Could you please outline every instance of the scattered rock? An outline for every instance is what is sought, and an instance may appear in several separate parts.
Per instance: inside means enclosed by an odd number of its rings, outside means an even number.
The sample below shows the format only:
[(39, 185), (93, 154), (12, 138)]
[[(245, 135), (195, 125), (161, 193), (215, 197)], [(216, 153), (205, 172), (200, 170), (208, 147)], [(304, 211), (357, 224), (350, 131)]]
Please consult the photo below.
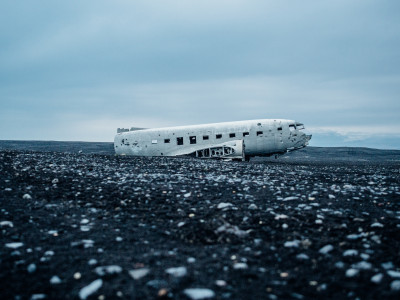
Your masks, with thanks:
[(84, 300), (91, 295), (95, 293), (102, 287), (103, 283), (102, 279), (97, 279), (88, 285), (84, 287), (80, 290), (79, 295), (80, 299)]
[(362, 261), (352, 265), (352, 268), (360, 270), (370, 270), (372, 268), (372, 264), (368, 262), (364, 261)]
[(100, 276), (111, 275), (118, 274), (122, 272), (122, 268), (120, 266), (116, 265), (110, 265), (108, 266), (100, 266), (95, 268), (95, 273)]
[(301, 254), (297, 254), (296, 257), (298, 260), (308, 260), (309, 258), (309, 256), (303, 253), (299, 253)]
[(148, 268), (142, 268), (140, 269), (130, 270), (129, 273), (131, 277), (135, 280), (138, 280), (146, 276), (150, 271)]
[(387, 273), (390, 277), (395, 278), (400, 278), (400, 272), (391, 270), (388, 270)]
[(249, 233), (251, 231), (245, 231), (240, 229), (236, 226), (227, 223), (217, 228), (217, 230), (215, 231), (217, 234), (222, 233), (226, 233), (235, 235), (240, 238), (246, 237)]
[(217, 207), (217, 209), (224, 209), (234, 206), (230, 203), (226, 203), (222, 202), (223, 203), (219, 203)]
[(56, 285), (61, 283), (62, 282), (60, 278), (59, 277), (55, 275), (56, 276), (52, 276), (50, 280), (50, 283)]
[(24, 244), (21, 242), (14, 242), (10, 243), (6, 243), (5, 245), (7, 248), (16, 249), (22, 247)]
[(329, 244), (330, 245), (326, 245), (319, 250), (319, 253), (323, 254), (327, 254), (335, 248), (333, 246)]
[(343, 255), (344, 257), (349, 256), (356, 256), (358, 255), (358, 251), (354, 249), (349, 249), (345, 251), (344, 250)]
[(248, 265), (246, 263), (242, 263), (238, 262), (239, 263), (235, 263), (233, 266), (233, 269), (237, 270), (241, 270), (248, 269)]
[(30, 298), (30, 300), (38, 300), (45, 299), (47, 298), (46, 294), (33, 294)]
[(3, 227), (7, 226), (12, 228), (13, 227), (14, 227), (12, 222), (10, 221), (1, 221), (0, 224), (1, 227)]
[(292, 241), (287, 241), (284, 243), (284, 247), (290, 247), (288, 248), (293, 247), (298, 248), (300, 244), (300, 241), (298, 240), (294, 240)]
[(392, 291), (400, 291), (400, 280), (395, 280), (391, 282), (390, 286)]
[(357, 269), (352, 268), (345, 271), (347, 272), (345, 273), (346, 277), (350, 277), (349, 278), (357, 276), (359, 274), (359, 270)]
[(381, 283), (381, 282), (383, 278), (383, 274), (381, 273), (379, 273), (377, 274), (372, 277), (371, 278), (371, 282), (378, 284)]
[(187, 271), (186, 267), (185, 267), (181, 266), (183, 267), (178, 267), (168, 268), (166, 271), (166, 273), (175, 277), (181, 277), (186, 276), (187, 272)]
[(28, 273), (33, 273), (35, 272), (37, 268), (35, 264), (33, 263), (31, 264), (29, 264), (27, 268)]
[(184, 294), (188, 297), (193, 300), (198, 300), (214, 298), (215, 296), (215, 295), (214, 291), (209, 289), (203, 288), (190, 288), (184, 290)]
[(254, 210), (258, 209), (257, 205), (254, 204), (250, 204), (248, 208), (250, 210)]
[(282, 200), (283, 201), (288, 201), (297, 200), (300, 198), (293, 196), (289, 197), (287, 197)]

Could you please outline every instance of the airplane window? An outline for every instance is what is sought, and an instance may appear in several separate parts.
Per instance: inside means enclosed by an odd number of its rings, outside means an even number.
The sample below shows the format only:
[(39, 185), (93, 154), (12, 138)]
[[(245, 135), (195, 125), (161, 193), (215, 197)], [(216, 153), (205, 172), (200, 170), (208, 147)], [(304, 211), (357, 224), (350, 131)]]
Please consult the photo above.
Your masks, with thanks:
[(289, 127), (290, 130), (293, 131), (297, 128), (296, 127), (294, 124), (290, 124)]
[(164, 139), (164, 143), (170, 143), (170, 139)]
[(229, 137), (232, 138), (236, 137), (236, 134), (235, 133), (231, 133), (230, 132)]
[(196, 144), (196, 136), (191, 136), (189, 137), (190, 143), (191, 144)]
[(277, 129), (278, 131), (282, 131), (282, 127), (278, 127)]
[(249, 136), (249, 132), (243, 132), (243, 137), (248, 136)]
[(177, 137), (177, 145), (183, 145), (183, 137)]
[(263, 131), (257, 131), (257, 136), (263, 135)]
[(216, 139), (221, 139), (222, 138), (222, 134), (216, 134)]
[(203, 138), (203, 140), (209, 140), (209, 136), (208, 135), (204, 135)]

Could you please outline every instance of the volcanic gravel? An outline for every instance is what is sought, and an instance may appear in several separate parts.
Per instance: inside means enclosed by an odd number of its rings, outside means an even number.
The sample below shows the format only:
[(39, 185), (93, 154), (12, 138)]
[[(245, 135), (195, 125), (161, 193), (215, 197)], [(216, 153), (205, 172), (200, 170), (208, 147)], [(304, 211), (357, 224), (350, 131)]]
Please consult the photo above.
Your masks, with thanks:
[(179, 158), (140, 158), (99, 155), (1, 150), (0, 155), (0, 264), (0, 294), (2, 299), (151, 299), (156, 298), (191, 299), (307, 299), (315, 298), (356, 299), (380, 298), (385, 299), (400, 299), (400, 162), (370, 163), (335, 162), (329, 163), (233, 162)]

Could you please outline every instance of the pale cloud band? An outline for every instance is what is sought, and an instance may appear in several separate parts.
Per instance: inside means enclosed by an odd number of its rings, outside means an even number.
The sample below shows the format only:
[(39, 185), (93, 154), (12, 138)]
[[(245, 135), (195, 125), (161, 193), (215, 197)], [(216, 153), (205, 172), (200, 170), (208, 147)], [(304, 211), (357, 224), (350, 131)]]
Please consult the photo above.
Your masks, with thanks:
[(25, 3), (23, 7), (16, 2), (6, 0), (0, 12), (0, 139), (42, 139), (111, 141), (117, 127), (158, 127), (263, 118), (283, 118), (300, 120), (314, 135), (311, 144), (328, 146), (341, 145), (400, 148), (398, 137), (400, 122), (400, 62), (398, 58), (400, 51), (400, 2), (396, 1), (269, 1), (121, 1), (84, 1)]

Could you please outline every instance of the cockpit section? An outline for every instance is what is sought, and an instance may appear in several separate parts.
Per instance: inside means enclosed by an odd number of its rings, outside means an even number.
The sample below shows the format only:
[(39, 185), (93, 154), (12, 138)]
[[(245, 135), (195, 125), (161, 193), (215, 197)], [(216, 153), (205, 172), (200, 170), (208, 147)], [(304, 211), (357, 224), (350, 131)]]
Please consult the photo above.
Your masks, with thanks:
[(289, 126), (289, 130), (290, 134), (289, 138), (290, 142), (290, 146), (288, 147), (287, 151), (291, 151), (303, 148), (303, 147), (307, 146), (312, 136), (311, 135), (307, 135), (303, 132), (301, 131), (305, 129), (305, 128), (303, 123), (295, 122), (297, 121), (293, 121), (288, 124)]
[(297, 123), (290, 123), (289, 126), (290, 131), (301, 130), (305, 129), (304, 124), (296, 122)]

